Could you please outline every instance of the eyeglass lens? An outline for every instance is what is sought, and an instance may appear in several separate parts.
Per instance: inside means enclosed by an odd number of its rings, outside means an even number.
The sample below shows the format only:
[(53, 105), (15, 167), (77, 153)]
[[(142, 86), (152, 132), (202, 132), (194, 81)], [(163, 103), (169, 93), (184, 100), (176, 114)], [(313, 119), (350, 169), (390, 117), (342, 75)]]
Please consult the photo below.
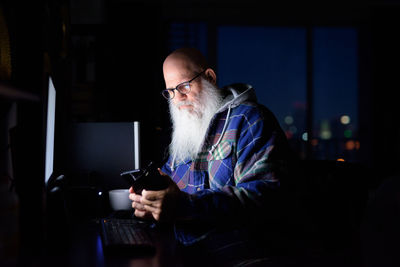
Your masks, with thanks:
[(202, 74), (205, 70), (204, 70), (198, 74), (193, 78), (190, 81), (179, 84), (175, 89), (167, 89), (163, 91), (162, 90), (162, 95), (167, 99), (173, 99), (175, 95), (175, 90), (179, 91), (182, 94), (188, 94), (190, 91), (190, 82), (191, 82)]

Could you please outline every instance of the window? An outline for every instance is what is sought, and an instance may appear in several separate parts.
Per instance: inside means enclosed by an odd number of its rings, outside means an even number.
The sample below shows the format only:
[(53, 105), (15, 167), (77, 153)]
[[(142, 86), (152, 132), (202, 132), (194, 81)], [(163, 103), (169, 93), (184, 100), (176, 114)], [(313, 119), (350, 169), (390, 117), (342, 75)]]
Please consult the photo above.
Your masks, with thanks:
[(306, 99), (306, 32), (304, 28), (278, 28), (256, 27), (239, 27), (223, 26), (218, 28), (218, 39), (217, 54), (219, 85), (223, 86), (231, 83), (240, 82), (251, 84), (255, 89), (259, 102), (268, 107), (276, 116), (294, 149), (301, 152), (305, 151), (305, 143), (301, 141), (301, 137), (305, 131)]
[[(233, 83), (239, 82), (251, 84), (255, 89), (259, 102), (268, 107), (276, 116), (292, 147), (301, 157), (325, 160), (336, 160), (357, 161), (360, 144), (358, 137), (358, 105), (357, 101), (358, 89), (358, 33), (356, 28), (346, 27), (341, 28), (327, 27), (317, 27), (311, 28), (311, 39), (307, 39), (307, 29), (303, 27), (221, 26), (216, 27), (216, 57), (217, 67), (218, 85), (223, 86)], [(184, 27), (179, 23), (171, 24), (171, 33), (179, 29), (186, 29), (186, 34), (181, 36), (188, 36), (186, 41), (179, 40), (181, 44), (190, 45), (198, 48), (207, 55), (206, 47), (213, 47), (208, 42), (214, 38), (207, 39), (207, 25), (203, 23), (195, 23), (189, 24)], [(170, 49), (180, 47), (175, 35), (170, 42)], [(313, 118), (309, 135), (307, 131), (306, 118)], [(312, 84), (307, 84), (307, 68), (311, 69)], [(307, 92), (311, 92), (312, 104), (307, 102)], [(311, 114), (307, 108), (309, 104), (312, 105)], [(312, 58), (312, 62), (307, 62), (308, 58)], [(311, 55), (307, 55), (307, 51), (311, 51)], [(306, 149), (311, 146), (311, 150)]]
[(358, 96), (358, 69), (357, 46), (357, 31), (353, 28), (315, 28), (313, 31), (313, 102), (313, 140), (311, 140), (313, 157), (317, 159), (344, 159), (348, 161), (357, 161), (357, 152), (360, 146), (358, 139)]

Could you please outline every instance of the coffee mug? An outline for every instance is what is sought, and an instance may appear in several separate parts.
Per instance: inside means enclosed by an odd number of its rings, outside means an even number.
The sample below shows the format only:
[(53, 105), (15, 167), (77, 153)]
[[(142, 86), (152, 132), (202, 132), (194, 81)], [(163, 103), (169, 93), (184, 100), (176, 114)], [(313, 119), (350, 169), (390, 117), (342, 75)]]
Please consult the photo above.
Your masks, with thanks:
[(119, 210), (127, 210), (132, 209), (132, 202), (129, 198), (129, 189), (115, 189), (109, 191), (109, 197), (110, 203), (112, 210), (116, 211)]

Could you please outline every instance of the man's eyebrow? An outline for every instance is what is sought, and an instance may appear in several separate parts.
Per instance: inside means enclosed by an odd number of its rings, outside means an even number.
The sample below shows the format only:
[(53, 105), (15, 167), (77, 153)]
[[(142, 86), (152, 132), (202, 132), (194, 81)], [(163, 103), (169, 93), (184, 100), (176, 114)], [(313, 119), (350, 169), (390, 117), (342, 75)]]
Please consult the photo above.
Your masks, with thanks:
[(174, 90), (180, 85), (188, 82), (189, 81), (186, 81), (182, 82), (178, 84), (177, 85), (176, 87), (168, 88), (165, 89), (168, 90)]

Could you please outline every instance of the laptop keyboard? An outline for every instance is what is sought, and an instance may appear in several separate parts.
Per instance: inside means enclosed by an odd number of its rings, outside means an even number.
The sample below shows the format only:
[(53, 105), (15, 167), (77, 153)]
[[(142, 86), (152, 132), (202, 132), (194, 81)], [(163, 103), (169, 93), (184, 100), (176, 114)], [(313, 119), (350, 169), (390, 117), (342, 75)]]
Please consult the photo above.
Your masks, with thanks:
[(154, 243), (153, 238), (151, 234), (146, 227), (142, 225), (133, 219), (120, 219), (112, 218), (110, 219), (102, 219), (101, 222), (102, 232), (103, 244), (106, 249), (112, 247), (121, 248), (126, 247), (124, 248), (133, 247), (131, 248), (140, 247), (154, 247)]

